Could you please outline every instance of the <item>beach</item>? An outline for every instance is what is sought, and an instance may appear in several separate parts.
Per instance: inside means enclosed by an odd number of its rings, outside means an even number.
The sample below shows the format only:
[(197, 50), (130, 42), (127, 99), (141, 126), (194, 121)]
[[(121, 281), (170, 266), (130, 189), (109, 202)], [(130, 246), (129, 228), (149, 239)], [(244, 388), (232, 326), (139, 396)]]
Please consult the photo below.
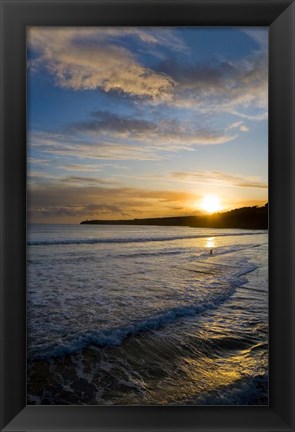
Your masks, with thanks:
[(28, 385), (27, 404), (63, 405), (268, 405), (268, 233), (264, 230), (223, 229), (205, 228), (139, 226), (31, 225), (28, 230), (27, 329)]

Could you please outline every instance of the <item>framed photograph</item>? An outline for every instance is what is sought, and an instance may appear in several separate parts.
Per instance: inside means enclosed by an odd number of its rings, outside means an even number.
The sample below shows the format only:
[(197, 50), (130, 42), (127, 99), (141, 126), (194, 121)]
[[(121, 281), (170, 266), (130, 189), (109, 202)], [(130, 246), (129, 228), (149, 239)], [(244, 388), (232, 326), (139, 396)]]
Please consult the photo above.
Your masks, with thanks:
[(1, 1), (2, 30), (1, 240), (1, 430), (187, 430), (294, 430), (294, 95), (294, 38), (295, 10), (294, 1), (235, 1), (152, 2), (8, 1)]

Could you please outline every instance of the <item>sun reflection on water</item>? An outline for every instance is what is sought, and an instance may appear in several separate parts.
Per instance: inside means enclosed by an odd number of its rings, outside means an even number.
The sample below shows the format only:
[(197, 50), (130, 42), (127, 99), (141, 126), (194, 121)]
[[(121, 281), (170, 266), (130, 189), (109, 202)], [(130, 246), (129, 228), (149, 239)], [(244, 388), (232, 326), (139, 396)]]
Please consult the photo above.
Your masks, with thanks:
[(215, 247), (216, 246), (215, 242), (215, 238), (213, 237), (209, 237), (207, 240), (206, 246), (207, 248), (211, 248), (211, 249)]

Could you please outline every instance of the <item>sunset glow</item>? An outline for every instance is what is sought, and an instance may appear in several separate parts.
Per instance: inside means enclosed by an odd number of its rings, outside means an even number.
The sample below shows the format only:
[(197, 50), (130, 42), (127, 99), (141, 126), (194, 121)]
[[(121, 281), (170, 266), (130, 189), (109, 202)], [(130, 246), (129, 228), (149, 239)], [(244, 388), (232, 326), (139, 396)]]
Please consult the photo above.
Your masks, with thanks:
[[(85, 219), (120, 219), (181, 216), (204, 212), (225, 211), (246, 205), (265, 205), (268, 194), (267, 172), (268, 124), (268, 29), (263, 27), (239, 28), (165, 27), (30, 27), (27, 34), (28, 46), (28, 183), (29, 221), (39, 223), (77, 223)], [(217, 189), (222, 202), (215, 195)]]
[[(86, 26), (77, 27), (27, 26), (27, 33), (27, 252), (27, 404), (59, 406), (219, 406), (268, 406), (268, 209), (268, 27), (207, 26), (161, 27)], [(171, 8), (167, 8), (153, 4), (155, 15)]]
[(202, 209), (207, 212), (209, 213), (213, 213), (218, 211), (221, 210), (220, 200), (217, 196), (213, 195), (206, 195), (203, 199), (201, 205)]

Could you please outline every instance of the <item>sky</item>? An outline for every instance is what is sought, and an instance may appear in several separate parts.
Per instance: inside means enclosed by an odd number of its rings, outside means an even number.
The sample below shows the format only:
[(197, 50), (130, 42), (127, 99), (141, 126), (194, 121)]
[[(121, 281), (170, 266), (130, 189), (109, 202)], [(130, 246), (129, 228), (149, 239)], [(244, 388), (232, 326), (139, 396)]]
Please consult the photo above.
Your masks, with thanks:
[(27, 87), (28, 221), (34, 223), (78, 223), (86, 219), (125, 219), (190, 215), (199, 214), (207, 210), (203, 203), (211, 196), (218, 204), (215, 210), (224, 211), (250, 205), (264, 205), (268, 198), (268, 27), (29, 27), (27, 31)]

